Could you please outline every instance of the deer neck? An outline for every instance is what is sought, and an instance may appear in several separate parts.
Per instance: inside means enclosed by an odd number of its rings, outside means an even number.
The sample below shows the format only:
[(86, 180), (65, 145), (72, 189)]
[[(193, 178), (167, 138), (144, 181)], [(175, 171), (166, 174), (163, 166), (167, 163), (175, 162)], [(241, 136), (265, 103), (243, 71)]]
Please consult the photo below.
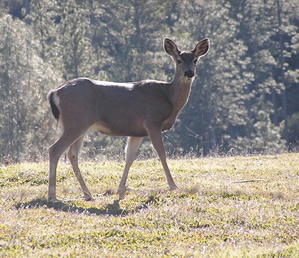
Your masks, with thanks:
[(180, 78), (175, 77), (175, 78), (171, 83), (172, 92), (171, 97), (171, 101), (173, 105), (174, 109), (173, 111), (176, 113), (177, 113), (184, 107), (188, 100), (190, 93), (191, 87), (193, 80), (194, 79), (188, 80), (187, 80), (183, 78), (180, 77)]

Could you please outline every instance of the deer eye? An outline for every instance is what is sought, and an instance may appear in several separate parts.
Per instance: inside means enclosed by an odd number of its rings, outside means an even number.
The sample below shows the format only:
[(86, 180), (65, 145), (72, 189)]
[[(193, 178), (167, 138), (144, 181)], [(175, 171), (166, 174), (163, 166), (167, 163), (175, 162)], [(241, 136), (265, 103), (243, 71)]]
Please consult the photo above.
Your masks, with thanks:
[(199, 59), (196, 59), (192, 61), (194, 62), (192, 63), (196, 64), (198, 60)]
[(177, 59), (177, 63), (180, 64), (184, 63), (180, 60), (178, 59)]

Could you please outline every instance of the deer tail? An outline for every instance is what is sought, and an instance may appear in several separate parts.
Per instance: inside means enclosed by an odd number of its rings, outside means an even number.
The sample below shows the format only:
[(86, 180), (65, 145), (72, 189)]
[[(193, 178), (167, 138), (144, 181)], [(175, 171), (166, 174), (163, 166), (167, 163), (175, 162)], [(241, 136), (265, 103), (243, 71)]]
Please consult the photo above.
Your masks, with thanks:
[(59, 112), (57, 101), (56, 102), (57, 98), (56, 91), (51, 91), (48, 96), (48, 101), (49, 101), (53, 116), (54, 116), (56, 120), (58, 120), (60, 115), (60, 110)]

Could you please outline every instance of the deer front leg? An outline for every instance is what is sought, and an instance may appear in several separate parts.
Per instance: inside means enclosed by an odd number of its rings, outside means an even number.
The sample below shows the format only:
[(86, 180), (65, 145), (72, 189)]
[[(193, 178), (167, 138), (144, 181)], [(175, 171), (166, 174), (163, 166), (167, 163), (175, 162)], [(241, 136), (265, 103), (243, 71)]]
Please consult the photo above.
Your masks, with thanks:
[(159, 157), (166, 175), (167, 181), (170, 188), (172, 190), (178, 189), (178, 188), (174, 182), (167, 164), (166, 157), (165, 149), (164, 144), (162, 139), (161, 130), (160, 128), (155, 126), (152, 126), (147, 128), (149, 136), (153, 145), (153, 146), (157, 153)]
[(143, 137), (128, 137), (126, 146), (125, 155), (126, 162), (124, 170), (118, 190), (119, 197), (120, 201), (122, 199), (124, 199), (125, 195), (126, 188), (125, 186), (130, 168), (132, 164), (136, 157), (138, 149), (142, 141)]

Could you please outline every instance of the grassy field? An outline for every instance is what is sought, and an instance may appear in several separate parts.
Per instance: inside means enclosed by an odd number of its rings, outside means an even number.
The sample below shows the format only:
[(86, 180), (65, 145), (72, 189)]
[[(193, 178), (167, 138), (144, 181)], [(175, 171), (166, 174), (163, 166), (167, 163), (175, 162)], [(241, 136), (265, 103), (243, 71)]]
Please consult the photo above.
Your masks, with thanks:
[(46, 163), (25, 163), (0, 167), (0, 257), (72, 256), (123, 257), (253, 257), (299, 257), (299, 244), (298, 239), (299, 227), (298, 197), (299, 153), (273, 156), (231, 157), (170, 160), (169, 165), (175, 180), (180, 189), (172, 192), (168, 191), (165, 176), (160, 164), (157, 160), (137, 161), (133, 164), (127, 184), (130, 188), (124, 200), (118, 201), (118, 197), (115, 193), (121, 177), (124, 162), (110, 161), (83, 163), (81, 167), (84, 178), (95, 198), (94, 202), (87, 202), (83, 200), (81, 191), (69, 164), (61, 162), (58, 168), (58, 176), (57, 195), (60, 201), (50, 202), (46, 200), (48, 168)]

